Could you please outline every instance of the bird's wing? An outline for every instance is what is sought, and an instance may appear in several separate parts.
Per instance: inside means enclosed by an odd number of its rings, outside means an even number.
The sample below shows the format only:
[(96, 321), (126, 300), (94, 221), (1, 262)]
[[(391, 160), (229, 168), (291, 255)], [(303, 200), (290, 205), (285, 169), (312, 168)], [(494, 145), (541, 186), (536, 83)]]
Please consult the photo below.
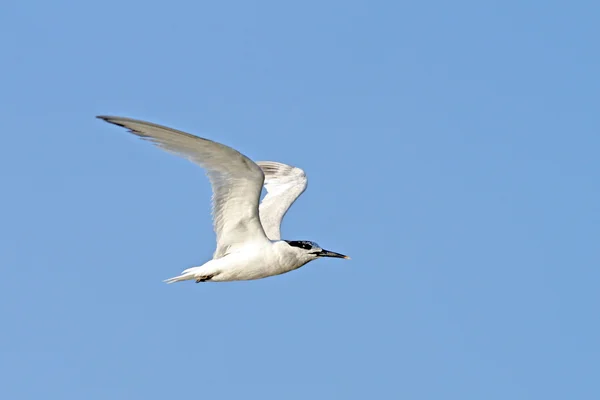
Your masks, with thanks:
[(267, 193), (259, 207), (259, 212), (260, 218), (263, 228), (269, 239), (274, 240), (280, 240), (280, 226), (283, 218), (287, 211), (294, 202), (305, 190), (307, 186), (307, 179), (303, 170), (299, 168), (276, 162), (268, 161), (261, 161), (257, 163), (264, 173), (265, 177), (265, 188)]
[(227, 146), (177, 130), (151, 123), (127, 118), (107, 116), (99, 116), (97, 117), (115, 125), (121, 126), (143, 139), (148, 140), (164, 150), (187, 159), (203, 167), (206, 171), (213, 189), (213, 220), (217, 241), (217, 247), (213, 258), (219, 258), (250, 242), (268, 240), (259, 219), (258, 207), (264, 179), (263, 171), (251, 160), (237, 151)]

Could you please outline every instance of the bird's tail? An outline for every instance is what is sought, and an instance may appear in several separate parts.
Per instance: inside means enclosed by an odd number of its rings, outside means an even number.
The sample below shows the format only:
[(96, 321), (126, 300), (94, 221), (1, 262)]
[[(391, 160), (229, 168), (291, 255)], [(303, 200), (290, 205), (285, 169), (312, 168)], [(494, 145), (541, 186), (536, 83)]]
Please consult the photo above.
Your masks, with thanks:
[(201, 267), (193, 267), (183, 271), (179, 276), (174, 277), (164, 280), (165, 283), (169, 284), (182, 281), (191, 280), (197, 279), (197, 275), (198, 269)]

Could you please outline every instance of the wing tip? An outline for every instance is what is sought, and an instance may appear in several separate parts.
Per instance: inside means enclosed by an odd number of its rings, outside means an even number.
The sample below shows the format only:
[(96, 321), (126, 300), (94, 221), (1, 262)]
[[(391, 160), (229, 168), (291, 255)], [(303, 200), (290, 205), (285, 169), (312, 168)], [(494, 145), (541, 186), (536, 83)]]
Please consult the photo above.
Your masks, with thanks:
[(281, 173), (286, 174), (291, 172), (295, 170), (301, 170), (301, 169), (292, 165), (286, 164), (280, 162), (272, 161), (259, 161), (255, 163), (265, 172), (274, 174)]
[(131, 120), (127, 118), (114, 116), (99, 115), (95, 117), (104, 121), (121, 127), (127, 129), (131, 133), (136, 135), (144, 139), (148, 138), (150, 136), (132, 127), (127, 124), (128, 122), (133, 123), (141, 123), (142, 121)]
[(125, 126), (121, 123), (117, 122), (120, 118), (121, 119), (120, 117), (103, 115), (97, 115), (96, 118), (104, 121), (110, 123), (120, 126), (124, 127)]

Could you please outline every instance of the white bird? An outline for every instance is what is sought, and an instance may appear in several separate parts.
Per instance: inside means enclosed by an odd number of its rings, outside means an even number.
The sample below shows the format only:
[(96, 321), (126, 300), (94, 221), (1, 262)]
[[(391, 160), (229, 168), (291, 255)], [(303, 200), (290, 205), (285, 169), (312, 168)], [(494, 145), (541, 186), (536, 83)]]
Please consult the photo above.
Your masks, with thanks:
[[(302, 169), (273, 161), (254, 162), (239, 152), (225, 145), (184, 132), (147, 122), (128, 118), (108, 116), (97, 116), (102, 120), (123, 127), (143, 139), (148, 140), (164, 150), (188, 159), (206, 170), (213, 189), (213, 223), (217, 241), (217, 246), (212, 259), (203, 265), (186, 269), (177, 276), (164, 281), (168, 283), (189, 280), (198, 282), (219, 281), (253, 280), (281, 274), (297, 269), (309, 262), (321, 257), (350, 258), (342, 254), (322, 249), (317, 243), (310, 241), (289, 241), (280, 239), (280, 224), (287, 210), (307, 187), (306, 175)], [(263, 183), (268, 193), (259, 205)]]

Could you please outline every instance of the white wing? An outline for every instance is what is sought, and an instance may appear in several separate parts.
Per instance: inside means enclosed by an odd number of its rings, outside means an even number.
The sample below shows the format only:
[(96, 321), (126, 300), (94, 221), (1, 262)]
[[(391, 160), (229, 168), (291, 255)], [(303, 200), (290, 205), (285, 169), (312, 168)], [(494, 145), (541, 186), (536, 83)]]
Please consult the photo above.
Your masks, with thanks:
[(294, 202), (305, 190), (307, 186), (307, 179), (303, 170), (299, 168), (276, 162), (268, 161), (256, 162), (263, 171), (265, 176), (265, 187), (267, 193), (260, 205), (259, 212), (260, 218), (263, 228), (270, 240), (280, 240), (280, 226), (283, 218), (287, 211)]
[(258, 208), (264, 177), (262, 170), (251, 160), (237, 151), (227, 146), (177, 130), (151, 123), (127, 118), (107, 116), (98, 116), (102, 120), (127, 128), (132, 133), (155, 144), (166, 151), (183, 157), (203, 167), (206, 171), (213, 189), (213, 221), (217, 239), (217, 248), (213, 257), (219, 258), (241, 246), (251, 242), (268, 240), (259, 219)]

